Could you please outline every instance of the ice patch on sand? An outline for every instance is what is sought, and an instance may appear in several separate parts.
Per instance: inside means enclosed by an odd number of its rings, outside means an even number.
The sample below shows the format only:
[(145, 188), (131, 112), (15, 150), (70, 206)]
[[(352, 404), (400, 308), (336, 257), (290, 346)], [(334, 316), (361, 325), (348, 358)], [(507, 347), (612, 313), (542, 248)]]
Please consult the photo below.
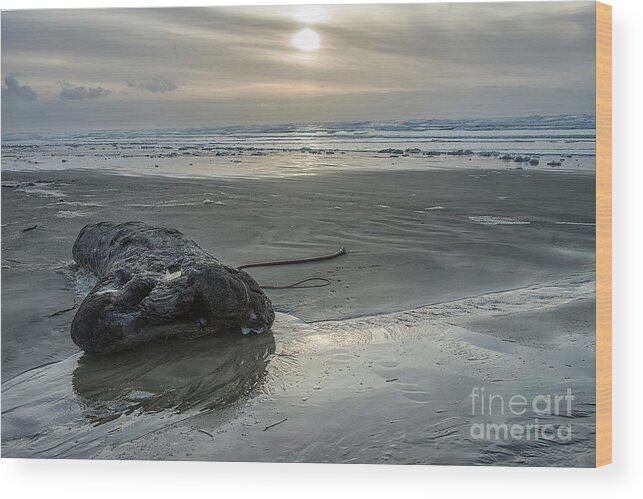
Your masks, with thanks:
[(524, 220), (517, 219), (512, 217), (496, 216), (491, 216), (486, 215), (482, 216), (469, 216), (468, 219), (475, 223), (486, 225), (529, 225), (531, 222)]

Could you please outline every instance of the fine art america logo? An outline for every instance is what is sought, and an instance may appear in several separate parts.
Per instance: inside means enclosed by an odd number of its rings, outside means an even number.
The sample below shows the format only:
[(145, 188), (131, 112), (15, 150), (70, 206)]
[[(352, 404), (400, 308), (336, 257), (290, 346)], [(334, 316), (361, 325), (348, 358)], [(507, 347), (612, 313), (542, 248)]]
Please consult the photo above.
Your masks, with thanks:
[[(548, 395), (537, 395), (529, 398), (519, 394), (515, 394), (508, 398), (498, 394), (486, 394), (484, 388), (474, 387), (470, 395), (472, 415), (478, 417), (486, 417), (490, 420), (502, 419), (506, 421), (499, 423), (495, 422), (473, 423), (470, 430), (471, 437), (475, 440), (526, 440), (530, 441), (543, 440), (563, 442), (569, 442), (572, 438), (572, 429), (571, 424), (553, 424), (545, 422), (554, 417), (571, 417), (574, 397), (568, 387), (566, 394)], [(520, 418), (520, 421), (507, 423), (506, 419)], [(525, 417), (528, 422), (523, 422)]]

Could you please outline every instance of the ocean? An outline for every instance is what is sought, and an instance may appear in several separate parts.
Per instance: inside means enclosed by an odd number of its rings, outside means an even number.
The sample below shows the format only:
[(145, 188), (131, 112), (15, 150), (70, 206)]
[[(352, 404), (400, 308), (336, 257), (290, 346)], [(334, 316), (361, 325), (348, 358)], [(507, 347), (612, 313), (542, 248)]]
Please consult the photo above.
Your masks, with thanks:
[(470, 167), (497, 168), (527, 166), (530, 159), (537, 160), (529, 167), (595, 170), (595, 117), (591, 115), (558, 115), (484, 119), (379, 121), (214, 127), (207, 128), (93, 131), (46, 134), (2, 134), (2, 168), (9, 171), (92, 169), (130, 175), (156, 174), (182, 177), (223, 176), (238, 177), (285, 176), (341, 170), (379, 169), (413, 169)]

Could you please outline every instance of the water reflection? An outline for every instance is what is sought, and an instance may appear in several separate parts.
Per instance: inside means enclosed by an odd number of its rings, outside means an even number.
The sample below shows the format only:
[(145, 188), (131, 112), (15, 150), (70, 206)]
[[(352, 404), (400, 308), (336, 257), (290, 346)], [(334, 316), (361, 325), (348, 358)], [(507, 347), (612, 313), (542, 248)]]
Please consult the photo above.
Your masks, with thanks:
[(94, 357), (85, 355), (80, 358), (72, 376), (72, 388), (83, 406), (87, 417), (97, 423), (107, 422), (122, 415), (138, 411), (149, 413), (170, 410), (180, 413), (190, 409), (205, 410), (229, 406), (250, 393), (261, 381), (275, 348), (274, 334), (270, 331), (259, 335), (222, 334), (190, 341), (170, 340), (146, 345), (140, 348), (108, 356)]

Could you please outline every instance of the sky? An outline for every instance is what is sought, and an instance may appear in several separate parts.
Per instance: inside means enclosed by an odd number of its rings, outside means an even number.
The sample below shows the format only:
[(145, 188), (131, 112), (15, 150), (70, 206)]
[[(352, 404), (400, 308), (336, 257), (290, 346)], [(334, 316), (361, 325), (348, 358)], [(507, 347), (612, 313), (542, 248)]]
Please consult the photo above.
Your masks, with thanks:
[(246, 124), (512, 116), (538, 114), (593, 114), (595, 98), (594, 52), (595, 19), (593, 2), (523, 2), (494, 4), (398, 4), (134, 9), (2, 11), (2, 131), (21, 132), (197, 127)]

